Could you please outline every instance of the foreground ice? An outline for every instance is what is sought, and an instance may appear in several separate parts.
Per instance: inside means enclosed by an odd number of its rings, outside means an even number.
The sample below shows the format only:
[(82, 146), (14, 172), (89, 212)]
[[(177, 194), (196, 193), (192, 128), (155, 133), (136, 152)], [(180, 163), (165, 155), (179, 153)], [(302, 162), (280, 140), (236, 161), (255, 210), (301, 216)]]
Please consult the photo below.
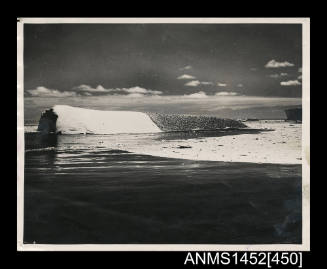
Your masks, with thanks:
[(271, 163), (290, 164), (302, 164), (301, 141), (301, 124), (293, 124), (289, 122), (279, 121), (259, 121), (257, 122), (247, 122), (247, 125), (252, 128), (265, 129), (273, 129), (273, 131), (264, 131), (258, 134), (248, 134), (232, 135), (216, 137), (207, 137), (183, 140), (165, 140), (149, 143), (119, 143), (113, 146), (119, 149), (125, 150), (141, 154), (145, 154), (163, 157), (188, 159), (193, 160), (202, 160), (232, 162)]

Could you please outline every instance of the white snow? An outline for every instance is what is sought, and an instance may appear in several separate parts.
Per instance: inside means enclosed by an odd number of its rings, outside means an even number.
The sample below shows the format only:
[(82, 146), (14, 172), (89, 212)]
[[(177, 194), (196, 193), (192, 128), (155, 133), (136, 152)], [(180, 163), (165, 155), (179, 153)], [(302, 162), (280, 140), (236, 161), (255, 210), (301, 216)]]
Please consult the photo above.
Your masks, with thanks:
[[(251, 134), (231, 135), (219, 137), (208, 137), (183, 140), (151, 141), (151, 143), (139, 140), (138, 142), (125, 140), (109, 146), (137, 153), (163, 157), (187, 159), (192, 160), (220, 161), (229, 162), (271, 163), (282, 164), (302, 164), (301, 147), (301, 131), (302, 125), (281, 121), (260, 121), (258, 122), (245, 122), (249, 127), (263, 129), (274, 129), (274, 131), (264, 131), (258, 134)], [(179, 148), (179, 146), (188, 146), (192, 148)]]
[(64, 105), (57, 105), (53, 107), (54, 111), (58, 116), (57, 123), (57, 131), (60, 131), (64, 134), (74, 134), (84, 133), (105, 134), (132, 133), (151, 133), (162, 132), (153, 122), (147, 114), (141, 112), (123, 111), (105, 111), (86, 109)]

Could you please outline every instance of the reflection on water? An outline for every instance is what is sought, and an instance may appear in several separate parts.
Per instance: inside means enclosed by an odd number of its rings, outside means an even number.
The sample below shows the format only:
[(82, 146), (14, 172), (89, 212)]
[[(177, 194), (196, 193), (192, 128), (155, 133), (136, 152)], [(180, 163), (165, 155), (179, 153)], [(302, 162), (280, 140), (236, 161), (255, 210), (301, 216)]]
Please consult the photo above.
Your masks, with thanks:
[(39, 149), (51, 147), (56, 147), (58, 142), (58, 136), (54, 134), (43, 134), (38, 132), (34, 132), (32, 133), (25, 133), (25, 148), (26, 150), (35, 149)]

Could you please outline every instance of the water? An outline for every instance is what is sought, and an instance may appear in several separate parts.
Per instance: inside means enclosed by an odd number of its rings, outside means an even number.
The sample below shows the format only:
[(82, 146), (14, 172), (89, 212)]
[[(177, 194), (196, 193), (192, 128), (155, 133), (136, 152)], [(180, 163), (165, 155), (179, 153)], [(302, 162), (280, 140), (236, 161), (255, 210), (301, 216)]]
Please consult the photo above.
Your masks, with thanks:
[[(301, 164), (281, 164), (208, 161), (191, 160), (186, 158), (172, 158), (141, 154), (136, 150), (154, 146), (159, 149), (168, 142), (176, 145), (218, 137), (232, 136), (241, 137), (236, 131), (212, 132), (174, 132), (165, 134), (71, 135), (50, 136), (42, 137), (33, 131), (35, 126), (25, 128), (25, 169), (24, 242), (67, 244), (81, 243), (118, 244), (132, 243), (221, 244), (244, 244), (301, 243), (302, 216), (301, 209)], [(194, 149), (184, 148), (181, 152), (191, 151)]]

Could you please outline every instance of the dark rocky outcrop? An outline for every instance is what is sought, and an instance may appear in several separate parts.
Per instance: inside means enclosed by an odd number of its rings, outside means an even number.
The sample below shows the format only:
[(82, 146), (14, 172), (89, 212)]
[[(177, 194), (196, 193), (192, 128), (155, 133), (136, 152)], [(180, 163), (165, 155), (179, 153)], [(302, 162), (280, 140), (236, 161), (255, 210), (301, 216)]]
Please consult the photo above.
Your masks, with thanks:
[(287, 109), (286, 108), (285, 113), (287, 117), (287, 120), (298, 121), (302, 121), (302, 108), (294, 108), (292, 109)]
[(56, 133), (56, 123), (58, 116), (53, 110), (52, 108), (43, 112), (39, 121), (38, 128), (37, 130), (40, 132), (48, 134), (51, 133)]
[(172, 114), (147, 113), (155, 124), (163, 131), (176, 131), (199, 130), (211, 130), (229, 128), (243, 128), (248, 127), (240, 121), (229, 119), (225, 119), (209, 116), (184, 115)]

